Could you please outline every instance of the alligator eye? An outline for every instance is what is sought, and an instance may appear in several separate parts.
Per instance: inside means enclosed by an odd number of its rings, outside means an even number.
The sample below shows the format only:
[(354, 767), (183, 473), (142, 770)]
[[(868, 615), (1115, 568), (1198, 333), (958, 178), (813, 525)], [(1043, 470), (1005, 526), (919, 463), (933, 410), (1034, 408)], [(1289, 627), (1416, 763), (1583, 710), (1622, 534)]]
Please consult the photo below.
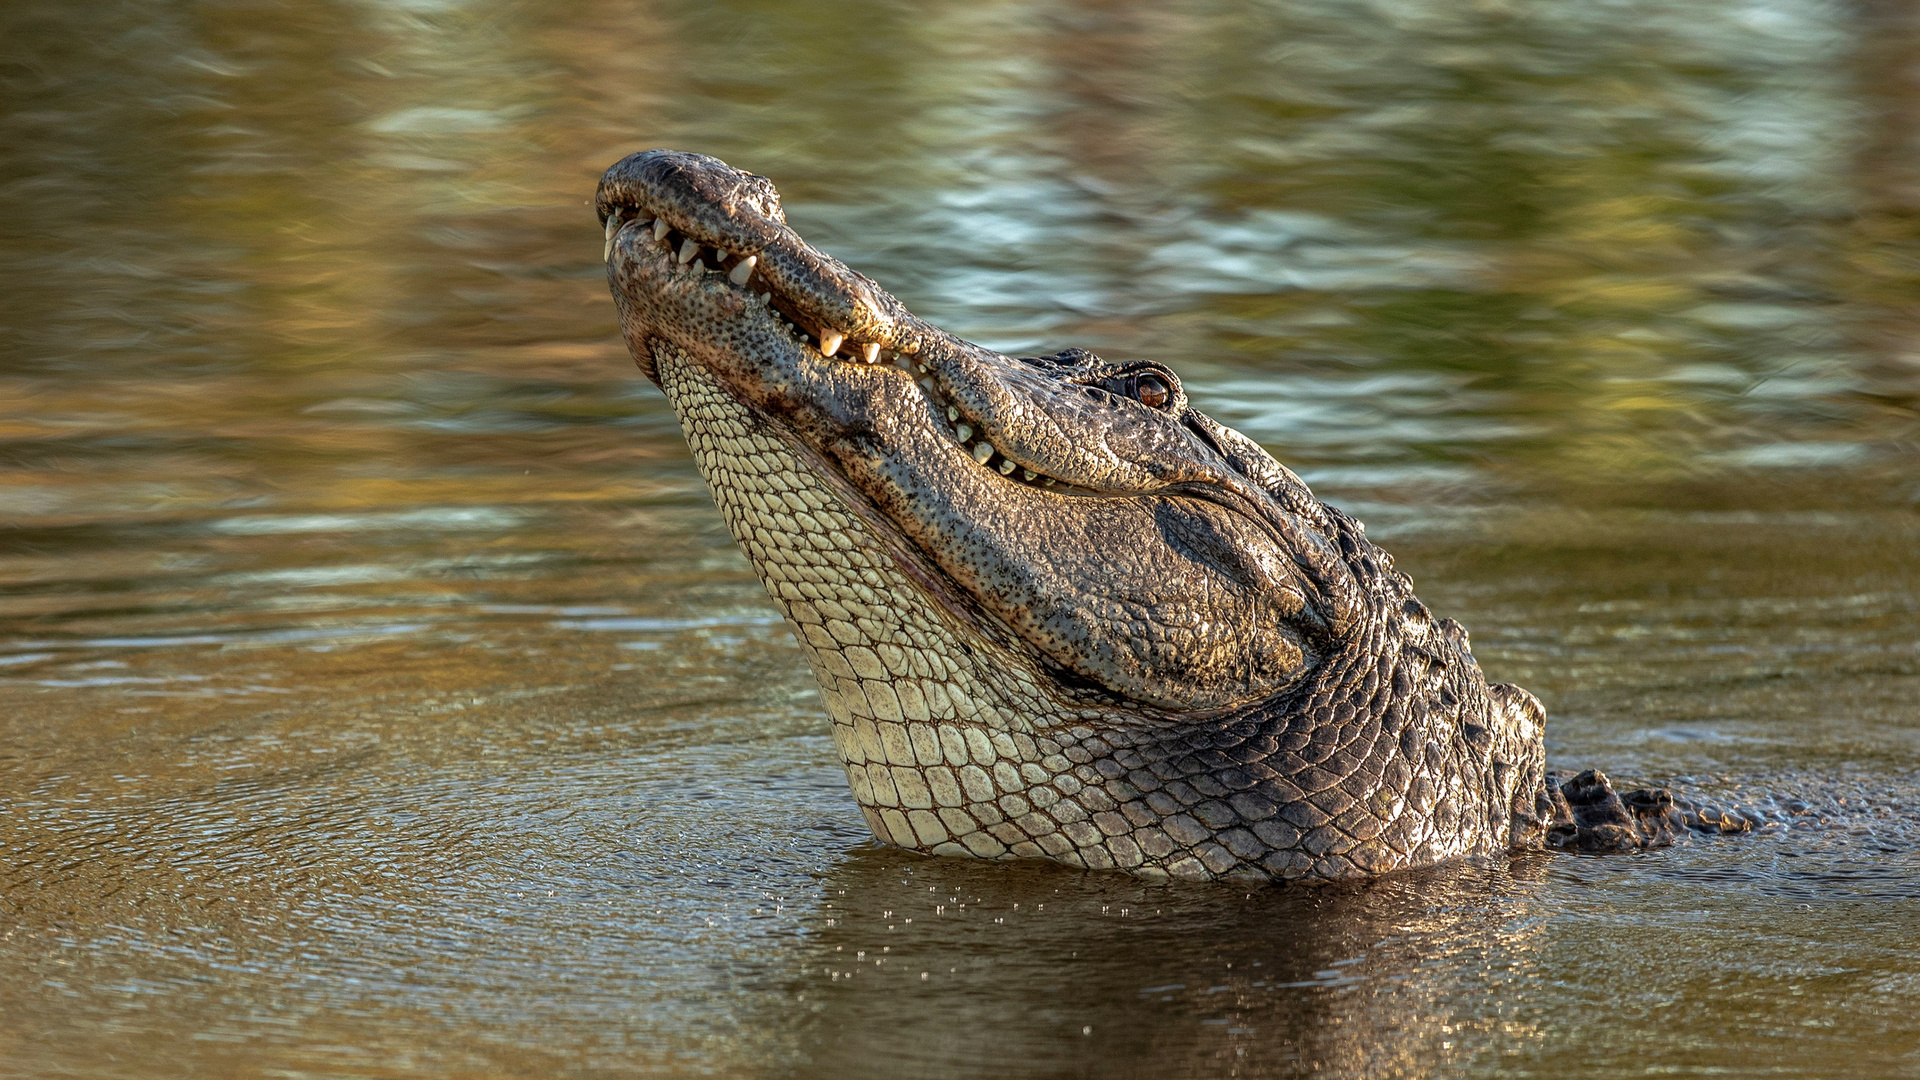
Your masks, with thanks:
[(1170, 398), (1170, 390), (1164, 381), (1156, 375), (1149, 374), (1138, 377), (1135, 386), (1135, 396), (1142, 403), (1153, 408), (1164, 407)]

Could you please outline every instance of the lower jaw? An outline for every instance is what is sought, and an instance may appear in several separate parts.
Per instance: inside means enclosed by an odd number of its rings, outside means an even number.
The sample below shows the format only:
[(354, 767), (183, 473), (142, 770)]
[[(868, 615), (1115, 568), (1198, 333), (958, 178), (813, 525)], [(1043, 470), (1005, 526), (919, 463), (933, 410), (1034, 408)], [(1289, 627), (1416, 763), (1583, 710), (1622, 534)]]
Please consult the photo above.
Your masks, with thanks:
[[(677, 372), (682, 384), (699, 383), (705, 390), (724, 395), (736, 412), (730, 423), (778, 442), (783, 453), (794, 459), (804, 484), (815, 488), (840, 511), (856, 522), (868, 557), (902, 579), (892, 599), (902, 600), (926, 622), (947, 627), (942, 636), (973, 643), (972, 649), (994, 658), (996, 670), (1019, 672), (1023, 680), (1034, 680), (1028, 646), (1012, 629), (981, 613), (975, 600), (924, 553), (910, 535), (829, 459), (777, 420), (760, 415), (719, 377), (669, 342), (654, 355), (664, 389)], [(717, 503), (723, 503), (725, 481), (715, 475), (714, 461), (701, 460), (701, 470)], [(698, 437), (673, 390), (669, 388), (690, 446)], [(758, 571), (762, 569), (749, 544), (734, 533)]]

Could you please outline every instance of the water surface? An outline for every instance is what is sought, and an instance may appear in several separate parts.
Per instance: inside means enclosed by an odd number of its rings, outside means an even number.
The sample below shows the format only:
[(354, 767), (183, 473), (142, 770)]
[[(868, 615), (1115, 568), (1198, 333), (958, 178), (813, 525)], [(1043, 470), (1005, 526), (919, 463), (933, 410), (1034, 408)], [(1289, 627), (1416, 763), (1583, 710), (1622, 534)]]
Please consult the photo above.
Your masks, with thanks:
[[(1920, 1075), (1920, 82), (1920, 18), (1894, 0), (1625, 0), (1580, 4), (1394, 2), (942, 4), (439, 0), (65, 4), (19, 0), (0, 16), (0, 1075), (21, 1077), (738, 1075), (825, 1076)], [(810, 675), (707, 499), (662, 397), (637, 376), (618, 338), (588, 198), (606, 164), (655, 144), (705, 151), (777, 179), (799, 230), (955, 333), (1015, 353), (1077, 346), (1174, 365), (1203, 409), (1255, 436), (1392, 549), (1435, 609), (1468, 623), (1484, 667), (1547, 701), (1553, 764), (1675, 784), (1725, 802), (1802, 799), (1797, 827), (1633, 858), (1533, 857), (1328, 889), (1149, 886), (1114, 876), (914, 858), (873, 845), (843, 784)]]

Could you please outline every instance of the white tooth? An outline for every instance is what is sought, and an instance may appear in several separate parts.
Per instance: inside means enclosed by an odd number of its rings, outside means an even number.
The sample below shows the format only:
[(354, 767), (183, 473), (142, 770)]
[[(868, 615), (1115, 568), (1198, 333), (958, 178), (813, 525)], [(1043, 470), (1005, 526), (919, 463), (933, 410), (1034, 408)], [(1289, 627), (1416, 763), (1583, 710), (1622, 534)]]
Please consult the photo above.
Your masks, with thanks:
[(653, 230), (655, 243), (662, 240), (670, 230), (670, 227), (663, 217), (656, 219), (653, 223)]
[(864, 361), (870, 364), (877, 363), (879, 359), (880, 347), (878, 343), (868, 342), (859, 344), (858, 349)]
[(831, 357), (837, 353), (844, 339), (844, 334), (823, 328), (819, 331), (820, 349), (821, 355)]
[(947, 417), (950, 422), (957, 421), (959, 416), (958, 410), (952, 407), (948, 407), (946, 411)]
[(1055, 485), (1056, 482), (1054, 478), (1048, 477), (1042, 481), (1044, 486), (1050, 487)]
[(973, 430), (968, 424), (958, 424), (955, 430), (956, 436), (959, 441), (963, 443), (967, 442), (972, 438)]
[(742, 286), (746, 285), (757, 262), (757, 256), (746, 256), (730, 271), (729, 278), (734, 284)]
[(620, 229), (622, 222), (618, 212), (608, 216), (605, 225), (605, 244), (603, 252), (603, 262), (610, 258), (615, 235)]
[(1025, 480), (1031, 481), (1037, 478), (1038, 474), (1034, 471), (1030, 469), (1022, 469), (1022, 475)]
[(977, 462), (983, 464), (997, 452), (993, 447), (983, 441), (972, 448), (971, 453)]
[(699, 245), (690, 238), (684, 240), (677, 257), (677, 261), (681, 264), (688, 264), (698, 255)]
[(1015, 463), (1011, 460), (1003, 460), (999, 468), (999, 472), (1005, 475), (1011, 474), (1016, 467)]

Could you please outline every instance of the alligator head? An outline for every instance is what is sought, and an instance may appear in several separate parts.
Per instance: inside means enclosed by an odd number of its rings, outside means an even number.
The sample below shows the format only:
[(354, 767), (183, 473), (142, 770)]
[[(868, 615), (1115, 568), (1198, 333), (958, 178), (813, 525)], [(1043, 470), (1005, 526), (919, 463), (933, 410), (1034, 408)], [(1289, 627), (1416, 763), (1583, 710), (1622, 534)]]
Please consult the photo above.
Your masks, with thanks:
[(717, 505), (813, 664), (852, 789), (876, 838), (927, 853), (1039, 859), (1193, 878), (1350, 878), (1541, 842), (1544, 711), (1526, 691), (1485, 681), (1459, 624), (1432, 615), (1357, 522), (1315, 498), (1304, 483), (1250, 440), (1191, 407), (1174, 372), (1155, 361), (1108, 362), (1082, 349), (1016, 360), (927, 325), (874, 282), (807, 244), (787, 225), (773, 183), (706, 156), (657, 150), (628, 156), (604, 174), (595, 204), (606, 229), (608, 274), (628, 343), (642, 371), (667, 393)]

